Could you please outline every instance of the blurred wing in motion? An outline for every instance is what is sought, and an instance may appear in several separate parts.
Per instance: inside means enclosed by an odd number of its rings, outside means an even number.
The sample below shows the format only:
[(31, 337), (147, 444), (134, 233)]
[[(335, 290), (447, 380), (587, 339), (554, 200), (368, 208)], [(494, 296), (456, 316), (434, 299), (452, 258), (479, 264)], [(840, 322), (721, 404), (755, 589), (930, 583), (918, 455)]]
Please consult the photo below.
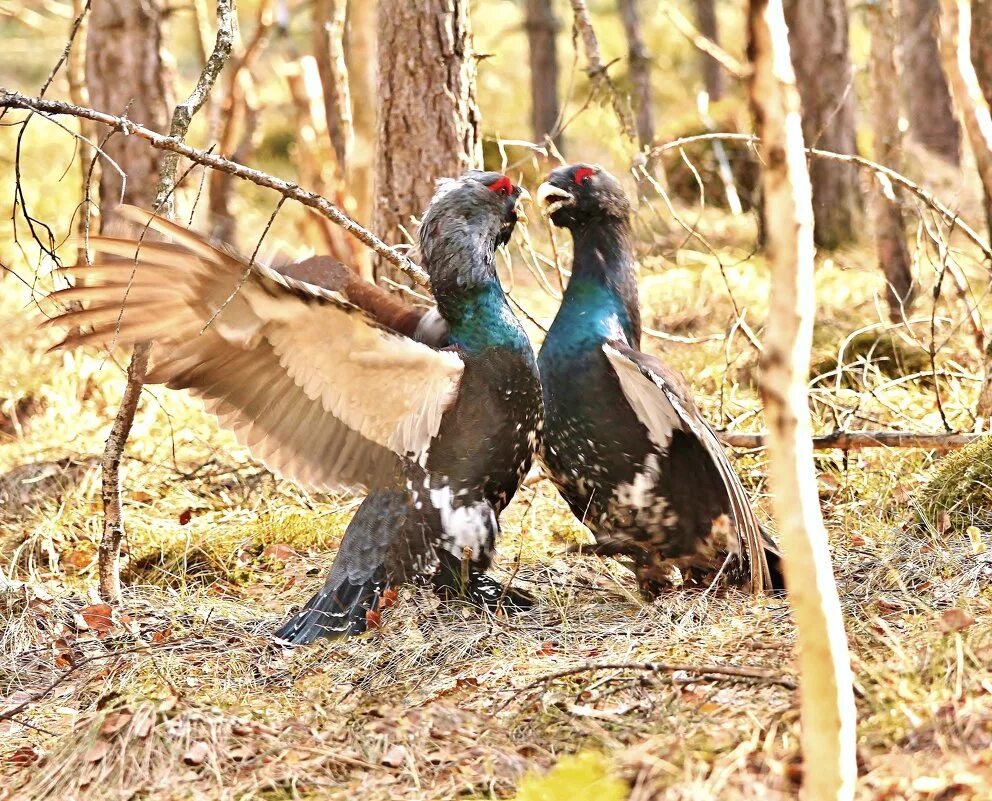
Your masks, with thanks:
[(50, 296), (57, 301), (80, 301), (84, 308), (65, 311), (52, 321), (73, 330), (58, 347), (155, 342), (147, 381), (193, 392), (264, 463), (279, 474), (320, 490), (351, 489), (381, 485), (396, 475), (404, 459), (420, 460), (426, 453), (446, 410), (457, 395), (464, 364), (456, 353), (434, 349), (398, 332), (420, 321), (402, 320), (401, 308), (377, 320), (374, 301), (357, 305), (343, 292), (308, 283), (261, 264), (253, 264), (182, 227), (134, 207), (121, 207), (120, 214), (169, 238), (170, 242), (91, 237), (93, 263), (64, 270), (77, 284)]

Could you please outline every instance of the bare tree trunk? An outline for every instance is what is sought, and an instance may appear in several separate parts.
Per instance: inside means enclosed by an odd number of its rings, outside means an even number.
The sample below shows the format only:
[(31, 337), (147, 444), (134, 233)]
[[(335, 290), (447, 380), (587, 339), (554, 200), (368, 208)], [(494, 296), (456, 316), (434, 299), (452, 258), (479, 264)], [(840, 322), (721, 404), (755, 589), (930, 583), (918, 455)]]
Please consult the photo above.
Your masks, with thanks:
[(655, 131), (650, 79), (650, 71), (651, 61), (641, 33), (641, 22), (639, 17), (638, 0), (617, 0), (627, 39), (629, 68), (632, 88), (632, 95), (638, 139), (641, 149), (653, 147)]
[[(898, 73), (895, 58), (895, 20), (891, 0), (877, 0), (871, 8), (871, 39), (870, 62), (871, 94), (873, 106), (872, 121), (875, 161), (896, 171), (901, 171), (901, 139), (899, 129)], [(901, 321), (911, 306), (915, 290), (911, 268), (912, 262), (906, 240), (903, 216), (891, 183), (876, 177), (877, 188), (872, 194), (874, 232), (879, 263), (887, 282), (886, 296), (890, 319), (894, 322)]]
[[(100, 2), (93, 4), (89, 22), (86, 50), (86, 72), (91, 101), (95, 107), (117, 114), (126, 112), (129, 118), (157, 131), (165, 131), (168, 124), (169, 93), (162, 67), (162, 10), (159, 0), (146, 2)], [(106, 214), (121, 202), (149, 207), (155, 196), (161, 155), (136, 138), (114, 135), (102, 148), (127, 174), (126, 185), (115, 169), (102, 169), (100, 184), (100, 204), (104, 227), (108, 221)]]
[[(373, 229), (388, 242), (403, 243), (413, 234), (412, 216), (421, 214), (433, 194), (435, 179), (456, 175), (481, 163), (481, 151), (479, 111), (475, 98), (475, 63), (467, 0), (426, 0), (414, 5), (402, 0), (379, 0), (377, 19), (378, 74), (377, 79), (378, 116), (375, 158)], [(380, 259), (375, 266), (376, 279), (385, 274), (396, 280), (407, 278)]]
[[(972, 0), (972, 26), (971, 41), (972, 59), (979, 83), (987, 103), (992, 106), (992, 0)], [(992, 239), (992, 196), (986, 191), (984, 197), (986, 220), (988, 236)]]
[[(349, 189), (356, 202), (354, 213), (357, 219), (367, 225), (373, 217), (372, 207), (377, 105), (376, 86), (376, 14), (377, 0), (360, 0), (348, 3), (345, 39), (345, 55), (350, 81), (354, 134), (354, 145), (349, 166)], [(368, 277), (371, 277), (371, 260), (368, 264)]]
[[(849, 50), (846, 0), (784, 0), (789, 37), (798, 88), (801, 97), (804, 137), (810, 146), (845, 154), (856, 153), (855, 126), (855, 96)], [(852, 165), (815, 160), (810, 166), (815, 224), (814, 231), (816, 244), (826, 248), (835, 248), (855, 239), (861, 200), (856, 171)]]
[[(705, 88), (711, 102), (717, 102), (723, 97), (724, 77), (721, 66), (717, 60), (704, 52), (700, 51), (700, 56)], [(695, 0), (697, 26), (701, 34), (715, 43), (719, 45), (719, 34), (718, 21), (715, 8), (715, 0)]]
[(810, 180), (807, 170), (798, 93), (789, 57), (789, 40), (782, 0), (751, 0), (749, 8), (749, 49), (754, 68), (748, 89), (761, 141), (763, 199), (769, 224), (765, 238), (771, 269), (770, 311), (764, 342), (761, 383), (768, 426), (769, 474), (774, 516), (781, 537), (789, 599), (798, 631), (804, 772), (803, 797), (809, 801), (849, 801), (853, 796), (856, 777), (856, 717), (847, 640), (820, 507), (813, 463), (807, 384), (815, 312), (813, 215)]
[(902, 84), (906, 102), (909, 136), (928, 150), (956, 166), (960, 160), (960, 129), (951, 104), (951, 98), (944, 73), (941, 69), (936, 35), (938, 0), (901, 0), (899, 9), (902, 51)]
[[(170, 96), (165, 83), (161, 49), (163, 20), (158, 2), (141, 3), (97, 4), (91, 19), (88, 46), (88, 80), (95, 103), (101, 104), (95, 85), (109, 97), (104, 107), (117, 108), (113, 100), (130, 93), (148, 114), (166, 114)], [(121, 596), (120, 575), (120, 548), (124, 533), (120, 479), (120, 463), (137, 408), (150, 354), (150, 344), (137, 344), (128, 367), (126, 387), (105, 448), (102, 463), (102, 498), (104, 509), (104, 528), (98, 552), (100, 594), (107, 602), (118, 602)], [(167, 153), (155, 164), (158, 155), (135, 137), (118, 137), (125, 158), (114, 158), (127, 174), (126, 191), (115, 194), (112, 190), (123, 181), (115, 170), (105, 170), (101, 182), (101, 208), (107, 210), (120, 200), (151, 207), (166, 216), (173, 216), (179, 154)], [(204, 103), (233, 46), (235, 19), (232, 0), (217, 0), (217, 42), (190, 97), (174, 109), (168, 136), (181, 142), (193, 117)], [(129, 116), (139, 119), (130, 105)], [(105, 181), (111, 173), (116, 183)], [(136, 172), (132, 173), (132, 158)]]
[(560, 106), (558, 87), (559, 71), (557, 36), (561, 26), (555, 12), (552, 0), (526, 0), (526, 26), (529, 48), (531, 99), (532, 103), (531, 114), (533, 135), (536, 142), (541, 142), (547, 134), (552, 134), (556, 146), (560, 151), (564, 146), (563, 134), (556, 129), (559, 122)]
[(328, 134), (337, 159), (341, 176), (347, 176), (351, 151), (354, 143), (354, 134), (349, 79), (344, 56), (344, 35), (347, 6), (347, 0), (314, 0), (314, 52), (320, 75)]
[[(971, 4), (966, 0), (941, 0), (940, 39), (940, 53), (951, 94), (963, 128), (967, 135), (986, 198), (992, 197), (992, 114), (971, 59)], [(992, 344), (988, 344), (985, 355), (984, 376), (975, 416), (986, 421), (992, 418)]]

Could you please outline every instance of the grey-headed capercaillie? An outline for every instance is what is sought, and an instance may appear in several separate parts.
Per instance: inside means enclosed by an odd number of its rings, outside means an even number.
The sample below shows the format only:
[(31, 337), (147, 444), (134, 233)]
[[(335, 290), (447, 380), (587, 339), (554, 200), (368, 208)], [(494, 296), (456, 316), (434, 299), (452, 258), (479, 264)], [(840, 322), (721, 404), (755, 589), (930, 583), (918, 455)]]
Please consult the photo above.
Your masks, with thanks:
[(555, 169), (539, 190), (537, 201), (555, 225), (570, 230), (574, 245), (572, 273), (561, 305), (538, 356), (545, 406), (545, 425), (539, 454), (547, 472), (575, 515), (593, 532), (598, 554), (631, 558), (641, 591), (651, 597), (670, 584), (676, 566), (688, 582), (708, 580), (721, 573), (729, 583), (758, 590), (783, 587), (778, 554), (758, 523), (745, 492), (718, 439), (693, 402), (689, 386), (681, 374), (658, 359), (640, 351), (641, 324), (631, 236), (629, 201), (616, 178), (595, 165), (581, 164)]
[(439, 184), (420, 227), (420, 249), (437, 307), (417, 310), (329, 259), (315, 258), (277, 270), (240, 257), (175, 224), (130, 207), (119, 211), (132, 222), (152, 227), (167, 242), (91, 237), (94, 263), (66, 269), (77, 285), (52, 295), (57, 302), (82, 301), (83, 309), (65, 311), (53, 321), (75, 329), (60, 345), (154, 342), (147, 381), (190, 391), (272, 471), (320, 491), (370, 490), (350, 523), (324, 587), (274, 633), (279, 642), (297, 644), (363, 632), (402, 583), (423, 578), (485, 606), (527, 604), (525, 594), (505, 590), (487, 575), (501, 514), (529, 469), (541, 425), (541, 394), (535, 358), (528, 338), (510, 309), (496, 275), (495, 250), (513, 234), (521, 191), (502, 174), (473, 171)]

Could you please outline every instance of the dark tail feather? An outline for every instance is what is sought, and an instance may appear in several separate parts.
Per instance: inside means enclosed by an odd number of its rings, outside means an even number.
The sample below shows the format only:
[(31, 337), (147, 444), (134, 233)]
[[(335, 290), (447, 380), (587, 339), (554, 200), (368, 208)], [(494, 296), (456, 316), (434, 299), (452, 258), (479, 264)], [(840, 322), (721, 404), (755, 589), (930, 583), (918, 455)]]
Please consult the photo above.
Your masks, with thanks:
[(351, 583), (347, 578), (331, 588), (329, 582), (298, 612), (283, 624), (273, 635), (279, 641), (293, 645), (307, 645), (320, 638), (335, 639), (365, 633), (368, 624), (367, 613), (375, 608), (379, 601), (383, 587), (380, 582)]

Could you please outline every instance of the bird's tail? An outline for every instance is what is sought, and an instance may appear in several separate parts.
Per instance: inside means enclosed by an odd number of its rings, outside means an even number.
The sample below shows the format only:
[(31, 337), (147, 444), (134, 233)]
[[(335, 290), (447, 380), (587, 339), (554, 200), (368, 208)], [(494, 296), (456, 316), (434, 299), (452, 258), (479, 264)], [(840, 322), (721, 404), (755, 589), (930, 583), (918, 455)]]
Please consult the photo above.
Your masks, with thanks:
[(330, 579), (301, 609), (284, 623), (273, 635), (277, 641), (296, 646), (309, 644), (320, 638), (335, 639), (365, 633), (370, 622), (377, 622), (384, 587), (380, 582), (370, 581), (353, 583), (345, 577), (341, 582), (332, 586)]
[(319, 638), (340, 638), (364, 633), (370, 625), (377, 625), (380, 612), (396, 598), (388, 588), (391, 583), (387, 565), (393, 545), (408, 535), (409, 504), (406, 494), (401, 491), (381, 490), (368, 495), (349, 524), (325, 584), (306, 604), (273, 634), (276, 639), (284, 644), (305, 645)]

